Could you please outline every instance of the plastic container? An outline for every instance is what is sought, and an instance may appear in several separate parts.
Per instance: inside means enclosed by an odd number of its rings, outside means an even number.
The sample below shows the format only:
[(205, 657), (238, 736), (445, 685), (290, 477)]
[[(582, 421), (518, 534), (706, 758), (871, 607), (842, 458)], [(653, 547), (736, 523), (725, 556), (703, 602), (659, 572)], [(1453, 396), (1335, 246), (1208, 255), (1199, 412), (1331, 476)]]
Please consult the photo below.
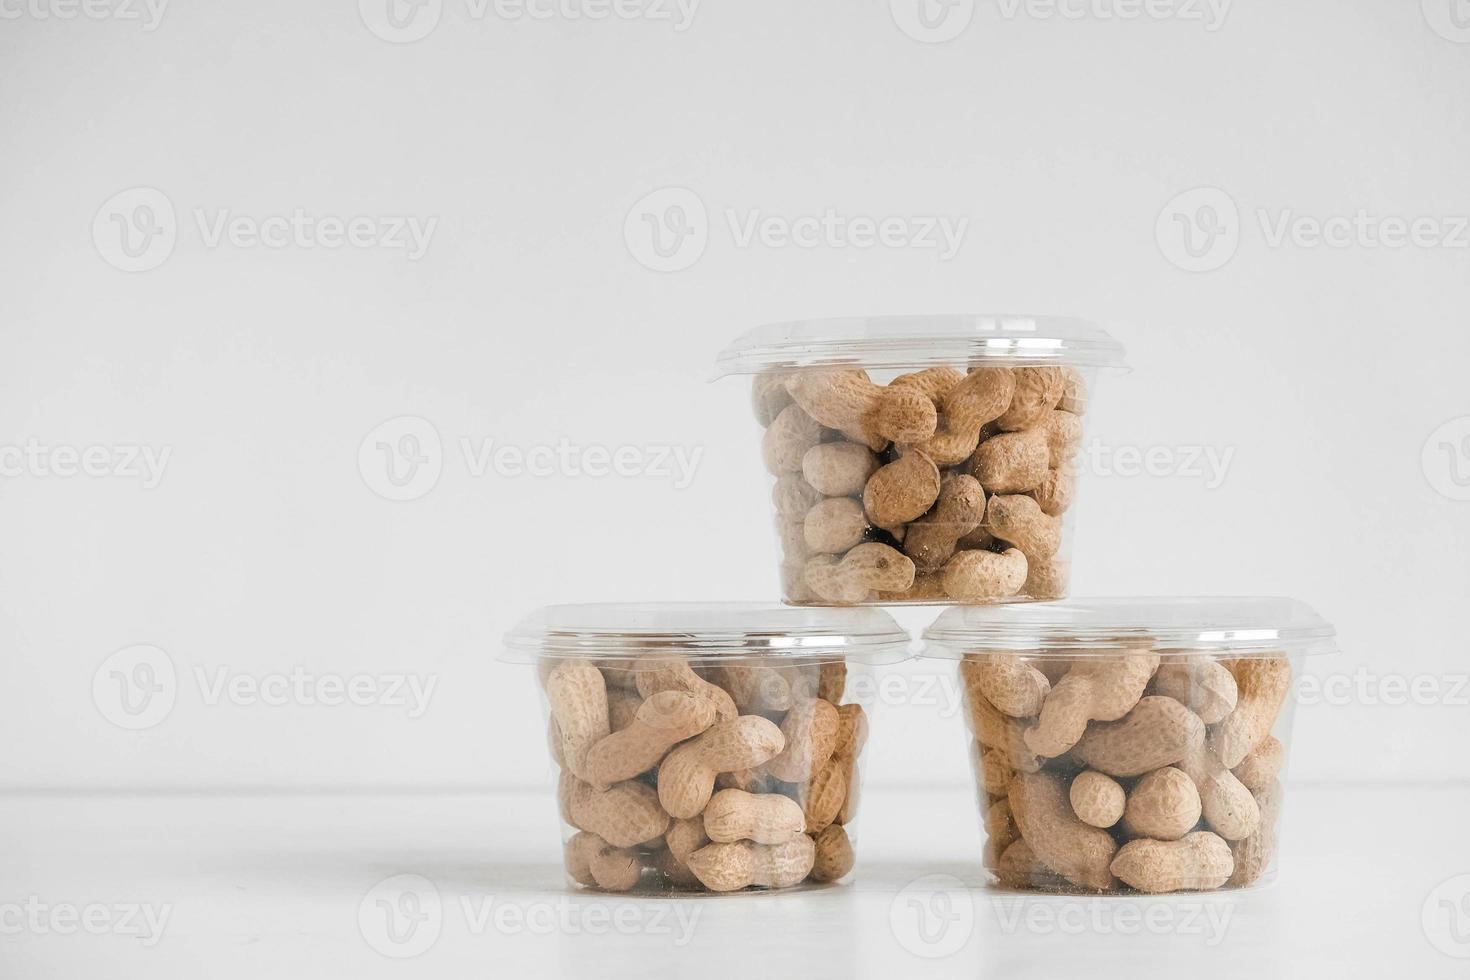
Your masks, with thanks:
[(753, 375), (753, 407), (763, 433), (761, 456), (772, 479), (783, 598), (790, 604), (984, 603), (1061, 597), (1067, 593), (1070, 528), (1067, 516), (1075, 496), (1087, 403), (1099, 369), (1121, 365), (1122, 348), (1097, 326), (1075, 319), (1029, 316), (958, 315), (837, 319), (775, 324), (740, 336), (719, 358), (717, 375)]
[(1303, 604), (1280, 598), (1177, 598), (1169, 599), (1082, 599), (1025, 605), (951, 608), (925, 630), (922, 656), (958, 659), (980, 808), (987, 838), (983, 863), (994, 884), (1011, 889), (1062, 892), (1146, 892), (1205, 891), (1248, 886), (1273, 877), (1293, 705), (1290, 690), (1304, 655), (1335, 651), (1333, 628)]
[(618, 892), (733, 892), (832, 883), (849, 875), (855, 858), (857, 806), (868, 718), (856, 699), (859, 678), (875, 665), (900, 661), (909, 654), (910, 636), (881, 610), (800, 609), (746, 604), (558, 605), (531, 614), (507, 635), (505, 660), (535, 664), (548, 720), (548, 739), (557, 770), (561, 829), (569, 883), (576, 887)]

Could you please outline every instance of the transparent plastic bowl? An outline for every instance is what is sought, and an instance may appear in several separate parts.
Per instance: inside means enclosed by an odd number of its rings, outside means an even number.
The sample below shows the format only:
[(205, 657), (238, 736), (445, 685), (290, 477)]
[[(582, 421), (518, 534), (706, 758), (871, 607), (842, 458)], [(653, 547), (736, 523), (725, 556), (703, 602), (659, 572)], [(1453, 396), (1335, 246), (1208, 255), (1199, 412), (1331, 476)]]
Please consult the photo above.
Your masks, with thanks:
[(921, 656), (958, 659), (982, 821), (987, 839), (983, 859), (987, 874), (1000, 887), (1027, 891), (1160, 893), (1240, 888), (1274, 877), (1293, 704), (1290, 690), (1303, 656), (1335, 650), (1333, 629), (1307, 606), (1289, 599), (1170, 599), (1084, 599), (1001, 607), (956, 607), (942, 614), (925, 632)]
[(1068, 515), (1075, 499), (1088, 402), (1100, 369), (1120, 366), (1123, 349), (1101, 329), (1083, 321), (1058, 317), (966, 315), (835, 319), (770, 325), (741, 335), (717, 360), (717, 375), (753, 375), (753, 410), (762, 428), (761, 457), (770, 476), (783, 597), (790, 604), (988, 603), (1061, 597), (1067, 593), (1071, 533)]
[(881, 610), (832, 610), (737, 604), (556, 605), (531, 614), (507, 635), (504, 660), (535, 664), (547, 717), (547, 739), (557, 771), (559, 811), (568, 882), (575, 887), (615, 892), (735, 892), (834, 883), (849, 875), (855, 859), (857, 809), (868, 715), (855, 698), (858, 677), (876, 665), (906, 658), (911, 637)]

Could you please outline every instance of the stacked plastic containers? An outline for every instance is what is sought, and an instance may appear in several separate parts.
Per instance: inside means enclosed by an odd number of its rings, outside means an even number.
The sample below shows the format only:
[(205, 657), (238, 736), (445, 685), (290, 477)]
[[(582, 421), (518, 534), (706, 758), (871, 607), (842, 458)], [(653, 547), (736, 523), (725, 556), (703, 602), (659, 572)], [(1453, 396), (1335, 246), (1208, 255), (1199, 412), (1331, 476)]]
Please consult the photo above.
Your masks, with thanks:
[(1273, 871), (1293, 674), (1302, 656), (1332, 649), (1332, 629), (1301, 603), (1278, 599), (1068, 599), (1073, 508), (1091, 394), (1103, 373), (1122, 366), (1122, 348), (1100, 328), (1076, 319), (1023, 316), (932, 316), (814, 321), (760, 327), (738, 338), (717, 360), (720, 375), (749, 375), (778, 544), (781, 605), (648, 605), (553, 607), (528, 617), (507, 637), (508, 658), (537, 664), (558, 778), (567, 873), (576, 886), (612, 891), (726, 892), (833, 883), (852, 872), (866, 717), (852, 687), (863, 672), (908, 656), (910, 637), (873, 604), (949, 605), (924, 633), (921, 656), (957, 660), (986, 845), (982, 863), (995, 884), (1014, 889), (1095, 893), (1196, 891), (1250, 885)]

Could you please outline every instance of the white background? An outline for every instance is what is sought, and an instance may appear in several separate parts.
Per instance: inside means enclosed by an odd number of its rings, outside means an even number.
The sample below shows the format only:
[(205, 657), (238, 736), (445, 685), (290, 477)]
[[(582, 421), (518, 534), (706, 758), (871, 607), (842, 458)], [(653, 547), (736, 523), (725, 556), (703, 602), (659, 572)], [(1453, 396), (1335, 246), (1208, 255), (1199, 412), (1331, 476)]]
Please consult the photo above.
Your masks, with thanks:
[[(704, 0), (684, 31), (660, 19), (510, 18), (450, 0), (421, 41), (385, 41), (374, 2), (176, 3), (150, 31), (135, 19), (62, 19), (65, 0), (3, 0), (0, 24), (0, 332), (0, 445), (170, 449), (158, 486), (128, 475), (60, 477), (33, 465), (0, 481), (0, 788), (528, 787), (545, 785), (541, 720), (528, 671), (495, 663), (501, 634), (533, 607), (567, 601), (775, 597), (775, 546), (742, 383), (706, 384), (714, 355), (735, 333), (768, 320), (844, 314), (1019, 310), (1087, 316), (1128, 345), (1134, 372), (1103, 381), (1090, 434), (1104, 447), (1233, 453), (1223, 483), (1190, 473), (1092, 478), (1077, 509), (1077, 593), (1283, 593), (1307, 600), (1340, 628), (1343, 654), (1310, 666), (1320, 676), (1370, 672), (1358, 693), (1297, 711), (1296, 780), (1455, 780), (1470, 777), (1464, 598), (1470, 588), (1470, 449), (1469, 231), (1444, 246), (1272, 244), (1280, 218), (1433, 218), (1447, 236), (1470, 210), (1470, 35), (1450, 21), (1451, 2), (1235, 2), (1220, 24), (1170, 17), (1038, 16), (1046, 7), (983, 1), (944, 44), (907, 35), (885, 2)], [(460, 439), (502, 446), (670, 446), (702, 454), (690, 486), (662, 477), (472, 475)], [(829, 209), (848, 218), (968, 218), (956, 256), (921, 248), (741, 245), (727, 218), (820, 216)], [(880, 716), (869, 772), (875, 787), (968, 782), (962, 724), (928, 704), (897, 704)], [(198, 677), (262, 679), (296, 669), (339, 678), (412, 674), (437, 685), (420, 718), (403, 707), (209, 702)], [(421, 259), (394, 248), (210, 245), (208, 227), (224, 212), (256, 222), (300, 210), (311, 218), (437, 221)], [(143, 731), (120, 728), (93, 698), (93, 677), (114, 652), (141, 643), (165, 650), (178, 681), (172, 710)], [(428, 420), (442, 440), (442, 476), (417, 500), (389, 502), (358, 448), (378, 424), (404, 415)], [(707, 210), (706, 248), (687, 269), (656, 273), (634, 235), (646, 194), (687, 187)], [(176, 233), (128, 273), (112, 216), (134, 217), (140, 186), (166, 196)], [(1169, 232), (1173, 207), (1202, 222), (1216, 187), (1238, 211), (1198, 272)], [(1380, 678), (1426, 678), (1440, 692), (1416, 706), (1382, 703)]]

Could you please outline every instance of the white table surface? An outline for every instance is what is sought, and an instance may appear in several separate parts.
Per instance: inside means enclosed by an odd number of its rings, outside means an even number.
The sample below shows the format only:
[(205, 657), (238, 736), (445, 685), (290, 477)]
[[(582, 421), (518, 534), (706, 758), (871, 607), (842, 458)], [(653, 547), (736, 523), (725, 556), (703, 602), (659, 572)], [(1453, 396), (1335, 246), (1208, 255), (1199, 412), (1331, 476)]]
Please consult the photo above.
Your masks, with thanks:
[[(562, 886), (550, 793), (474, 794), (181, 796), (0, 795), (0, 978), (393, 976), (694, 976), (897, 977), (915, 972), (958, 977), (1395, 977), (1470, 977), (1470, 787), (1292, 786), (1289, 796), (1282, 875), (1266, 889), (1206, 897), (1085, 899), (1017, 896), (985, 889), (977, 864), (979, 836), (972, 798), (966, 790), (866, 793), (857, 876), (850, 884), (798, 893), (659, 900), (570, 894)], [(414, 889), (420, 897), (418, 927), (387, 936), (381, 899), (398, 909)]]

